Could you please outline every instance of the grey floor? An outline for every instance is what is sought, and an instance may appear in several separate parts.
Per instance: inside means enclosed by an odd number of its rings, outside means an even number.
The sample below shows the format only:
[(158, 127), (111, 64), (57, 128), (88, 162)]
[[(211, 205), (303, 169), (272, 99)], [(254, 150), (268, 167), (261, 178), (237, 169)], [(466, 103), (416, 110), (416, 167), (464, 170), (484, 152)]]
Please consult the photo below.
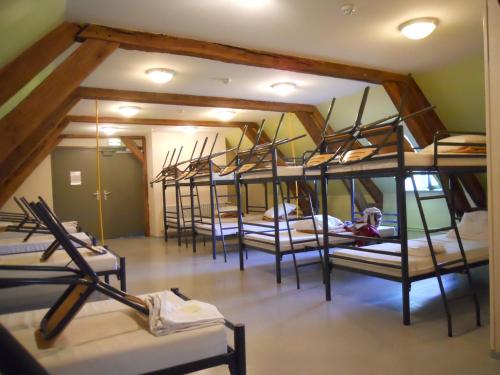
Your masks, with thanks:
[[(411, 292), (412, 326), (403, 326), (401, 322), (400, 284), (337, 270), (332, 276), (333, 301), (325, 302), (319, 266), (301, 268), (302, 288), (297, 291), (291, 261), (285, 258), (283, 262), (283, 281), (280, 286), (275, 283), (274, 258), (270, 255), (250, 250), (246, 271), (239, 271), (237, 254), (233, 247), (226, 264), (221, 256), (213, 260), (208, 246), (199, 245), (197, 254), (193, 255), (191, 248), (180, 247), (172, 240), (167, 244), (160, 239), (150, 238), (111, 239), (107, 245), (127, 258), (129, 293), (141, 294), (177, 286), (190, 297), (216, 304), (223, 314), (232, 321), (245, 323), (247, 331), (247, 348), (248, 374), (389, 374), (500, 374), (500, 362), (489, 358), (488, 291), (488, 276), (486, 267), (474, 271), (475, 279), (480, 291), (483, 327), (475, 329), (471, 305), (465, 300), (457, 300), (453, 304), (457, 336), (451, 339), (446, 336), (446, 325), (436, 281), (428, 280), (414, 284)], [(44, 287), (29, 287), (0, 291), (0, 312), (47, 306), (53, 299), (55, 290)], [(463, 286), (462, 276), (446, 276), (446, 287), (459, 296)], [(203, 374), (228, 374), (227, 368), (222, 367), (201, 372)], [(315, 256), (300, 257), (303, 263)]]

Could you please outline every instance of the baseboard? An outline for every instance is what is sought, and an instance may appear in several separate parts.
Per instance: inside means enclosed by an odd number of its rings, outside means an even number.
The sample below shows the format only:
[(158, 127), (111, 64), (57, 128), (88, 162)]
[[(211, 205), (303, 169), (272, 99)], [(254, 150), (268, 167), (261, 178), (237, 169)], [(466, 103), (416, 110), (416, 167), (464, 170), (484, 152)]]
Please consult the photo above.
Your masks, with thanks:
[(500, 352), (498, 352), (491, 350), (490, 353), (490, 357), (496, 360), (500, 361)]

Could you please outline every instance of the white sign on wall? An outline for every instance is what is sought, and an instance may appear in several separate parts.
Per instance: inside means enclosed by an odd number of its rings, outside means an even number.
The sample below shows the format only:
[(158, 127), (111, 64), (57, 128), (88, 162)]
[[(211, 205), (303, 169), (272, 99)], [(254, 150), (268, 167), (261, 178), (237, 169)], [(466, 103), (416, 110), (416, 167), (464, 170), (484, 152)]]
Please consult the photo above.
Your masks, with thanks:
[(81, 171), (70, 171), (70, 185), (73, 186), (77, 186), (82, 184), (81, 175)]

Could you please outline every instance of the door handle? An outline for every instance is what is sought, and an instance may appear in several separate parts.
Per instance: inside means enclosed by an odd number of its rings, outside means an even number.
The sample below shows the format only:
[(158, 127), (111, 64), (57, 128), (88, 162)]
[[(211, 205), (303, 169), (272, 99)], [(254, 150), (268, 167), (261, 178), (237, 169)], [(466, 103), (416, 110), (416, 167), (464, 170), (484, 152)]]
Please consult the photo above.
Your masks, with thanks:
[(107, 200), (108, 195), (112, 194), (110, 193), (112, 192), (104, 190), (103, 195), (104, 193), (104, 200)]

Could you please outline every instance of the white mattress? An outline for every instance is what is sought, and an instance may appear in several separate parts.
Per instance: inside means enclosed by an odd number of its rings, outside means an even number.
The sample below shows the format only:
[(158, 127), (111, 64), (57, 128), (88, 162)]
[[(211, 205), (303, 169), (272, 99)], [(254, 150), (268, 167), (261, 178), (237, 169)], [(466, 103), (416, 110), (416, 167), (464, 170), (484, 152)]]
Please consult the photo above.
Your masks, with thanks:
[[(68, 233), (76, 233), (78, 230), (78, 222), (76, 221), (70, 221), (66, 222), (61, 223)], [(28, 233), (19, 232), (3, 231), (5, 232), (0, 232), (0, 239), (7, 238), (21, 237), (25, 237)], [(6, 222), (2, 221), (1, 223), (0, 221), (0, 228), (5, 228), (9, 226), (15, 226), (19, 224), (19, 223), (10, 222)], [(10, 234), (7, 236), (5, 235)], [(28, 224), (31, 225), (33, 224)]]
[[(271, 251), (275, 251), (275, 237), (251, 233), (253, 234), (246, 234), (242, 242), (247, 246), (254, 248), (262, 249)], [(294, 230), (291, 230), (293, 246), (295, 251), (304, 249), (307, 246), (317, 246), (317, 243), (315, 234), (302, 232)], [(280, 251), (288, 251), (292, 249), (289, 236), (287, 231), (280, 231)], [(389, 237), (395, 235), (395, 229), (391, 227), (380, 226), (378, 229), (381, 236), (384, 237)], [(344, 244), (352, 242), (350, 238), (330, 237), (330, 245), (340, 244)], [(322, 246), (323, 237), (322, 235), (318, 235), (320, 246)], [(343, 235), (352, 235), (352, 232), (342, 232)]]
[(52, 374), (59, 375), (117, 374), (121, 375), (146, 373), (226, 353), (227, 349), (226, 333), (223, 325), (219, 325), (157, 337), (147, 331), (147, 321), (136, 311), (116, 301), (103, 301), (87, 303), (49, 349), (39, 349), (35, 342), (34, 333), (47, 310), (37, 310), (11, 314), (0, 315), (0, 321), (29, 352)]
[[(400, 257), (343, 249), (333, 249), (333, 253), (342, 256), (352, 258), (353, 261), (335, 258), (330, 258), (330, 262), (335, 265), (340, 265), (358, 269), (381, 273), (393, 276), (401, 276), (401, 270), (382, 266), (379, 266), (356, 262), (357, 259), (370, 261), (374, 261), (392, 265), (401, 265)], [(468, 240), (462, 239), (468, 262), (471, 263), (482, 261), (488, 259), (488, 245), (487, 241)], [(440, 263), (460, 258), (460, 254), (457, 242), (444, 234), (433, 236), (433, 244), (441, 243), (445, 246), (446, 252), (441, 254), (437, 254), (437, 261)], [(409, 272), (410, 276), (415, 276), (434, 271), (431, 256), (421, 257), (409, 256)], [(368, 249), (372, 249), (395, 252), (400, 252), (400, 244), (385, 243), (375, 245), (367, 246)], [(418, 239), (408, 240), (409, 244), (419, 242), (427, 243), (426, 239), (423, 237)], [(458, 266), (459, 264), (453, 265)]]
[[(40, 262), (40, 252), (35, 252), (15, 254), (4, 255), (0, 257), (0, 265), (23, 265), (64, 266), (75, 267), (66, 251), (61, 249), (56, 251), (44, 262)], [(105, 254), (98, 255), (85, 248), (78, 248), (78, 250), (89, 264), (92, 269), (96, 272), (112, 271), (118, 269), (119, 261), (115, 255), (107, 251)], [(14, 277), (18, 278), (23, 277), (36, 278), (55, 277), (68, 275), (68, 273), (59, 271), (50, 272), (38, 271), (22, 271), (0, 270), (0, 277)]]
[[(277, 166), (277, 175), (280, 177), (299, 177), (303, 176), (303, 170), (304, 172), (303, 166)], [(250, 171), (241, 175), (241, 180), (261, 178), (272, 178), (272, 172), (269, 168), (269, 170), (254, 172)], [(320, 171), (315, 169), (305, 171), (307, 176), (320, 176)]]
[[(218, 173), (212, 173), (212, 180), (215, 181), (234, 181), (234, 172), (229, 174), (222, 176)], [(193, 180), (196, 183), (205, 182), (209, 182), (209, 177), (208, 173), (203, 175), (194, 177)]]
[[(23, 238), (12, 238), (0, 239), (0, 255), (24, 253), (45, 251), (50, 245), (54, 240), (54, 236), (50, 235), (34, 235), (25, 242), (22, 241)], [(83, 232), (73, 233), (72, 235), (88, 244), (92, 244), (92, 240), (87, 234)], [(74, 243), (76, 247), (79, 245)]]
[[(376, 156), (370, 161), (361, 162), (347, 165), (332, 165), (328, 167), (327, 174), (350, 172), (355, 172), (379, 169), (384, 169), (395, 168), (398, 166), (397, 159), (397, 153), (394, 152)], [(445, 166), (466, 167), (477, 166), (486, 167), (486, 158), (478, 154), (475, 158), (472, 154), (466, 154), (470, 157), (451, 158), (443, 157), (438, 159), (438, 166)], [(428, 153), (405, 152), (405, 166), (410, 167), (432, 167), (434, 164), (434, 154)], [(388, 156), (394, 156), (394, 158), (376, 161), (377, 157), (386, 157)], [(456, 154), (448, 153), (445, 155), (458, 155)]]
[[(223, 218), (221, 221), (221, 225), (219, 225), (219, 221), (216, 217), (215, 222), (215, 235), (218, 236), (225, 235), (223, 236), (228, 236), (237, 234), (238, 230), (238, 218), (230, 217), (232, 218)], [(210, 236), (212, 235), (211, 224), (208, 218), (205, 218), (203, 222), (195, 222), (195, 229), (197, 233), (205, 235)], [(249, 214), (244, 216), (243, 221), (256, 222), (262, 222), (262, 214)]]

